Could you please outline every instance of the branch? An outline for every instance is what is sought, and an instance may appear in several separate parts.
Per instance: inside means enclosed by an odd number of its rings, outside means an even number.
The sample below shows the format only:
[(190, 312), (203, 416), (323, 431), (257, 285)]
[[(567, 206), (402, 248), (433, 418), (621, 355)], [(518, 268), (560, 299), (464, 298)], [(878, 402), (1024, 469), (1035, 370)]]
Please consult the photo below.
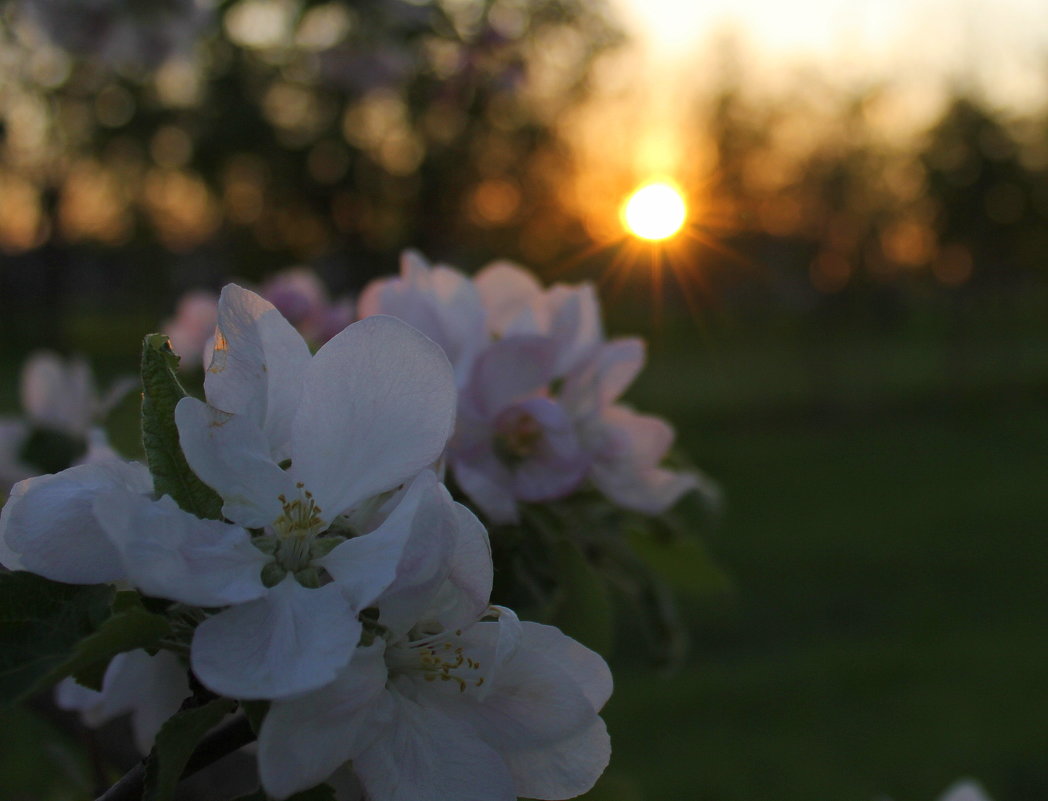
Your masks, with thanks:
[[(202, 739), (190, 758), (183, 774), (183, 779), (212, 764), (254, 740), (255, 735), (246, 717), (240, 716), (217, 727)], [(144, 761), (135, 766), (95, 801), (140, 801), (144, 789), (145, 765)]]

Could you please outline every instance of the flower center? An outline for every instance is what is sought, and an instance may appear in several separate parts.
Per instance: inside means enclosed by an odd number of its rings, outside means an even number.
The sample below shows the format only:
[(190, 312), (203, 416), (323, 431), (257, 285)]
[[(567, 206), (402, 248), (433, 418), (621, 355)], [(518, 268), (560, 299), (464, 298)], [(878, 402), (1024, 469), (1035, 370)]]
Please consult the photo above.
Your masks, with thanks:
[(325, 583), (326, 574), (314, 564), (315, 560), (326, 554), (345, 538), (336, 536), (322, 536), (328, 528), (328, 524), (322, 517), (322, 510), (317, 504), (312, 494), (300, 481), (296, 486), (299, 491), (299, 496), (290, 500), (283, 494), (278, 497), (282, 505), (281, 513), (266, 530), (267, 534), (255, 538), (255, 545), (265, 552), (273, 555), (274, 561), (267, 564), (263, 571), (262, 580), (268, 586), (272, 586), (282, 580), (290, 571), (303, 586), (318, 587)]
[(494, 446), (496, 454), (503, 463), (512, 467), (520, 464), (532, 456), (538, 448), (544, 433), (541, 424), (528, 412), (517, 409), (510, 409), (501, 415), (496, 423), (496, 431), (494, 439)]
[(386, 650), (387, 667), (392, 678), (401, 675), (421, 679), (430, 683), (446, 683), (461, 693), (470, 688), (480, 688), (485, 682), (486, 678), (480, 661), (469, 656), (460, 642), (461, 629), (417, 641), (396, 643)]

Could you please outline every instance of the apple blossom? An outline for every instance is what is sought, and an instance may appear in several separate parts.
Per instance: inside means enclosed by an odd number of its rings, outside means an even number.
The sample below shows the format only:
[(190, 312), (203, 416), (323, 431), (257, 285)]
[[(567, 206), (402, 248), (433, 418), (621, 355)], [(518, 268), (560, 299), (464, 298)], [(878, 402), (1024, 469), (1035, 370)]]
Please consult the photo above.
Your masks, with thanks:
[(492, 576), (484, 528), (475, 519), (457, 528), (455, 541), (433, 565), (400, 578), (375, 602), (376, 614), (368, 618), (364, 637), (350, 666), (330, 684), (312, 692), (272, 703), (259, 735), (259, 769), (265, 791), (279, 800), (323, 781), (349, 764), (370, 801), (509, 801), (520, 796), (541, 799), (569, 798), (589, 790), (607, 764), (611, 748), (599, 711), (611, 693), (611, 676), (603, 659), (552, 627), (518, 621), (512, 611), (487, 605)]
[(104, 396), (98, 393), (89, 365), (81, 358), (63, 359), (49, 351), (37, 351), (28, 358), (22, 369), (20, 381), (20, 393), (24, 416), (0, 418), (0, 493), (5, 492), (16, 482), (34, 475), (56, 472), (73, 464), (105, 460), (115, 456), (98, 422), (127, 392), (134, 383), (129, 379), (119, 379)]
[(169, 651), (160, 651), (151, 656), (141, 648), (116, 655), (107, 667), (100, 692), (76, 683), (70, 676), (56, 686), (55, 699), (58, 708), (79, 712), (85, 724), (91, 727), (97, 727), (119, 716), (130, 713), (135, 743), (140, 753), (148, 754), (158, 731), (165, 721), (178, 711), (183, 701), (191, 694), (186, 670), (176, 655)]
[(487, 265), (472, 279), (446, 266), (429, 267), (420, 256), (408, 252), (402, 259), (400, 277), (372, 282), (361, 295), (360, 315), (387, 313), (403, 318), (443, 346), (454, 366), (461, 391), (456, 429), (447, 460), (460, 488), (493, 522), (515, 522), (519, 519), (518, 501), (541, 502), (566, 497), (589, 481), (615, 505), (648, 514), (663, 514), (686, 492), (706, 486), (697, 474), (670, 470), (661, 466), (673, 442), (674, 430), (660, 418), (640, 414), (617, 402), (644, 365), (644, 342), (635, 338), (605, 339), (597, 297), (592, 285), (555, 285), (545, 290), (531, 273), (508, 261)]
[[(404, 531), (447, 525), (447, 504), (433, 475), (419, 473), (438, 459), (451, 432), (456, 397), (451, 368), (441, 350), (418, 332), (394, 318), (377, 317), (351, 325), (312, 355), (301, 337), (271, 303), (232, 284), (221, 295), (213, 358), (204, 382), (208, 403), (185, 397), (175, 409), (181, 444), (191, 469), (223, 498), (223, 515), (236, 526), (222, 532), (225, 554), (253, 542), (247, 529), (265, 532), (255, 543), (268, 551), (264, 576), (247, 556), (233, 557), (238, 571), (256, 576), (245, 596), (223, 600), (233, 606), (200, 624), (193, 639), (193, 671), (214, 691), (237, 697), (279, 697), (321, 685), (348, 662), (358, 637), (352, 622), (337, 628), (335, 622), (354, 615), (392, 580), (405, 547)], [(142, 515), (161, 517), (174, 532), (163, 542), (182, 551), (186, 574), (172, 583), (183, 588), (186, 602), (201, 605), (192, 576), (208, 537), (174, 508), (145, 507), (129, 494), (121, 516), (110, 519), (111, 536), (133, 549), (145, 524)], [(375, 497), (410, 484), (387, 523), (396, 532), (344, 539), (344, 516)], [(368, 552), (373, 563), (353, 562), (353, 553)], [(157, 556), (158, 571), (176, 560)], [(335, 580), (324, 585), (326, 572)]]

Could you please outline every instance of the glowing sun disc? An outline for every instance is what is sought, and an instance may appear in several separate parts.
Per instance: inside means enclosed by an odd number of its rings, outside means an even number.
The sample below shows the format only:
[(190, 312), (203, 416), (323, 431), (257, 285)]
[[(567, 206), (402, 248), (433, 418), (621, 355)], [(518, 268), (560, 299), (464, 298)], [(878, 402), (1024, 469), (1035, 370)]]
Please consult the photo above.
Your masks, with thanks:
[(633, 235), (646, 240), (657, 241), (667, 239), (677, 233), (683, 225), (687, 216), (686, 204), (680, 192), (667, 183), (658, 182), (648, 184), (635, 191), (626, 202), (623, 208), (622, 215), (625, 226)]

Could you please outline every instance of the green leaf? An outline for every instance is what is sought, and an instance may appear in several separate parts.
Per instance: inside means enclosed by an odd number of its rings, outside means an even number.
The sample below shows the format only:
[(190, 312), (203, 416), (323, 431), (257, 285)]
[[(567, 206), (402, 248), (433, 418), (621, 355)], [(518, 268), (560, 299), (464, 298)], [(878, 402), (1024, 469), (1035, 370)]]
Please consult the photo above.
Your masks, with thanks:
[(236, 702), (230, 699), (220, 698), (194, 708), (182, 710), (167, 721), (160, 730), (146, 764), (144, 787), (142, 801), (173, 801), (178, 782), (198, 743), (205, 734), (221, 721), (223, 717), (234, 709)]
[(154, 488), (158, 496), (168, 494), (185, 510), (203, 518), (221, 519), (222, 500), (190, 470), (182, 451), (174, 416), (175, 405), (187, 394), (175, 375), (179, 358), (172, 350), (167, 335), (151, 334), (144, 338), (141, 368), (143, 388), (142, 413), (142, 436), (147, 462), (154, 479)]
[(166, 617), (148, 612), (139, 605), (114, 613), (92, 634), (80, 642), (72, 658), (58, 668), (58, 674), (51, 677), (56, 679), (64, 675), (73, 675), (80, 684), (100, 691), (105, 670), (113, 656), (122, 652), (143, 648), (150, 649), (158, 647), (161, 639), (171, 633), (170, 625)]
[(610, 653), (613, 639), (613, 610), (609, 590), (603, 578), (597, 573), (577, 547), (565, 540), (556, 545), (555, 555), (558, 569), (558, 598), (550, 621), (568, 635), (605, 656)]
[(61, 666), (73, 657), (80, 642), (98, 629), (108, 616), (114, 589), (106, 585), (84, 586), (62, 584), (25, 572), (0, 574), (0, 705), (10, 704), (42, 688), (56, 675), (62, 675)]

